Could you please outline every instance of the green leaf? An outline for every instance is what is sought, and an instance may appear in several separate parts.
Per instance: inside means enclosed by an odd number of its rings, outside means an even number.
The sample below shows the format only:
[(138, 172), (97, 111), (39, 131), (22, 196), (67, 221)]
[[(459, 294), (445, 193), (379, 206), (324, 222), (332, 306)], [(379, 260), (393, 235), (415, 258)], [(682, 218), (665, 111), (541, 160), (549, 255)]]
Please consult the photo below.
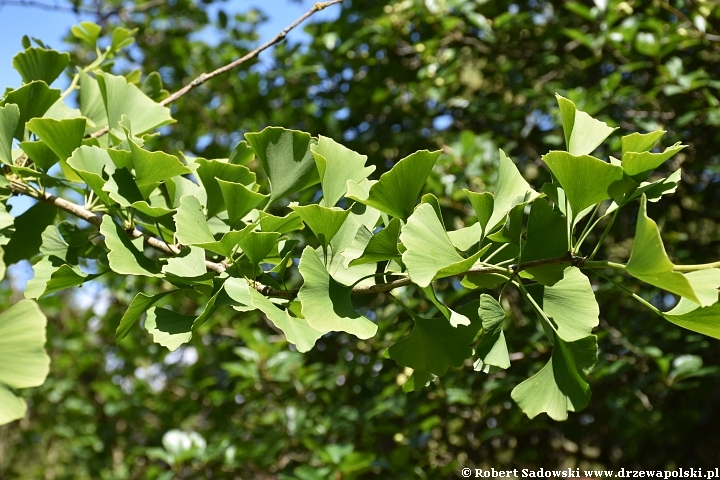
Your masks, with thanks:
[(715, 304), (705, 307), (701, 307), (696, 303), (691, 301), (686, 298), (681, 298), (677, 306), (672, 310), (662, 314), (664, 318), (674, 324), (686, 329), (718, 339), (720, 339), (720, 304)]
[(317, 173), (314, 160), (310, 149), (311, 143), (311, 136), (304, 132), (289, 130), (279, 127), (268, 127), (259, 133), (246, 133), (245, 137), (253, 150), (269, 179), (271, 195), (269, 203), (273, 203), (277, 199), (290, 195), (305, 188)]
[(262, 204), (269, 198), (269, 196), (254, 192), (251, 189), (240, 183), (230, 182), (219, 179), (217, 179), (228, 214), (231, 228), (235, 227), (241, 223), (241, 219), (247, 215), (250, 211)]
[(368, 156), (358, 154), (329, 138), (321, 135), (318, 139), (318, 143), (312, 146), (311, 150), (317, 166), (322, 187), (323, 197), (321, 205), (325, 207), (334, 207), (340, 198), (347, 193), (347, 180), (359, 183), (365, 179), (375, 170), (375, 166), (364, 167)]
[(464, 361), (472, 355), (473, 351), (469, 345), (473, 342), (480, 327), (480, 322), (477, 314), (478, 302), (474, 301), (460, 309), (460, 313), (468, 317), (472, 322), (470, 326), (453, 327), (445, 317), (427, 319), (419, 316), (406, 308), (406, 312), (410, 315), (414, 322), (414, 328), (411, 334), (393, 345), (386, 351), (385, 356), (394, 360), (400, 365), (427, 372), (440, 376), (444, 375), (450, 367), (459, 367), (463, 365)]
[(46, 328), (47, 320), (35, 302), (28, 300), (22, 300), (0, 314), (0, 425), (23, 417), (26, 410), (25, 402), (3, 386), (3, 384), (12, 388), (25, 388), (43, 385), (49, 371), (50, 360), (44, 349), (46, 338)]
[(647, 199), (644, 194), (641, 199), (641, 204), (636, 226), (636, 235), (631, 256), (625, 268), (628, 273), (642, 281), (680, 296), (685, 297), (704, 307), (709, 306), (718, 300), (709, 302), (702, 296), (698, 296), (692, 285), (686, 276), (681, 273), (673, 271), (674, 267), (666, 252), (656, 223), (647, 214)]
[(254, 159), (254, 154), (252, 149), (244, 139), (235, 146), (230, 154), (228, 161), (232, 164), (239, 165), (244, 165), (248, 163)]
[(372, 207), (387, 214), (405, 221), (411, 215), (428, 176), (436, 162), (441, 152), (423, 150), (414, 153), (398, 162), (376, 182), (366, 191), (360, 183), (349, 180), (347, 197)]
[[(492, 216), (494, 208), (494, 198), (493, 194), (488, 192), (477, 193), (464, 189), (465, 192), (469, 199), (478, 218), (478, 222), (482, 229), (481, 233), (484, 238), (486, 232), (486, 228)], [(505, 156), (501, 153), (501, 157)]]
[(84, 21), (79, 24), (71, 27), (71, 31), (72, 35), (79, 39), (91, 48), (95, 48), (97, 40), (101, 32), (102, 28), (98, 25), (89, 21)]
[(475, 371), (482, 371), (486, 373), (494, 373), (501, 369), (507, 369), (510, 365), (510, 360), (503, 330), (503, 325), (505, 317), (505, 312), (501, 305), (491, 296), (483, 293), (480, 298), (479, 316), (482, 321), (483, 334), (477, 347), (476, 352), (478, 359), (474, 365)]
[(459, 255), (441, 224), (432, 206), (428, 204), (420, 204), (410, 217), (400, 235), (400, 239), (407, 250), (402, 254), (403, 263), (407, 266), (409, 274), (413, 281), (422, 287), (428, 286), (432, 280), (461, 273), (469, 269), (485, 251), (480, 251), (466, 259)]
[(73, 154), (68, 160), (68, 165), (74, 169), (92, 191), (107, 205), (112, 204), (107, 191), (103, 190), (108, 177), (115, 171), (115, 167), (106, 150), (98, 147), (94, 147), (82, 146), (73, 152)]
[(547, 317), (549, 317), (559, 337), (568, 343), (587, 337), (599, 323), (599, 308), (590, 281), (578, 268), (569, 266), (565, 268), (562, 279), (551, 286), (534, 285), (526, 287)]
[(467, 317), (451, 309), (442, 303), (438, 298), (432, 284), (422, 289), (431, 301), (448, 320), (453, 327), (456, 327), (460, 325), (470, 325), (471, 323)]
[(179, 255), (168, 259), (168, 264), (162, 267), (162, 272), (167, 275), (172, 275), (183, 278), (192, 278), (201, 276), (206, 273), (205, 260), (205, 253), (204, 249), (197, 247), (189, 247), (181, 251)]
[(78, 266), (78, 248), (70, 247), (60, 235), (55, 225), (49, 225), (42, 233), (42, 244), (40, 248), (43, 258), (33, 266), (34, 277), (28, 281), (24, 294), (26, 298), (39, 298), (64, 289), (83, 284), (87, 280), (97, 277), (97, 275), (89, 276), (80, 270)]
[[(558, 257), (568, 252), (567, 237), (567, 223), (565, 218), (554, 211), (547, 201), (543, 199), (538, 199), (533, 202), (530, 212), (527, 230), (527, 240), (522, 251), (522, 262)], [(545, 285), (552, 285), (562, 278), (565, 265), (551, 265), (550, 266), (530, 268), (521, 272), (522, 276), (533, 279)]]
[[(528, 203), (538, 196), (538, 195), (522, 176), (513, 162), (505, 154), (502, 150), (499, 150), (499, 167), (494, 196), (493, 211), (491, 216), (487, 223), (487, 228), (483, 230), (486, 234), (494, 229), (513, 208), (520, 204)], [(486, 216), (486, 211), (481, 209), (481, 213), (477, 213)], [(482, 208), (487, 208), (487, 205), (483, 205)]]
[(188, 342), (192, 337), (192, 326), (196, 316), (183, 315), (167, 309), (153, 307), (147, 311), (145, 323), (145, 328), (153, 336), (153, 341), (167, 348), (171, 351), (175, 350), (181, 345)]
[(177, 241), (184, 245), (198, 245), (198, 244), (215, 242), (215, 239), (210, 230), (204, 215), (202, 206), (196, 197), (191, 195), (185, 195), (180, 200), (180, 205), (174, 217), (176, 228), (176, 237)]
[(331, 331), (343, 331), (354, 335), (361, 339), (368, 339), (375, 335), (378, 326), (355, 311), (352, 305), (351, 298), (352, 286), (346, 286), (339, 283), (329, 274), (315, 250), (308, 246), (304, 250), (300, 260), (299, 271), (305, 281), (297, 294), (302, 306), (302, 314), (313, 329), (324, 332)]
[(261, 231), (274, 231), (280, 233), (288, 233), (292, 231), (302, 230), (304, 228), (304, 224), (298, 213), (294, 211), (283, 217), (279, 217), (265, 212), (259, 212), (259, 223)]
[(575, 156), (569, 153), (560, 151), (552, 151), (542, 157), (564, 190), (572, 210), (573, 220), (583, 210), (600, 202), (620, 195), (632, 189), (635, 183), (624, 177), (624, 173), (621, 167), (607, 163), (599, 159), (587, 155)]
[(590, 398), (590, 388), (584, 377), (590, 371), (597, 361), (597, 341), (594, 335), (569, 343), (565, 342), (555, 334), (552, 356), (548, 363), (537, 373), (514, 388), (511, 395), (513, 399), (530, 419), (541, 413), (547, 413), (549, 417), (557, 421), (567, 420), (569, 411), (578, 412), (586, 407)]
[(106, 110), (110, 131), (116, 138), (121, 139), (126, 138), (120, 123), (124, 115), (132, 125), (134, 135), (140, 135), (161, 126), (174, 122), (170, 114), (169, 108), (161, 106), (146, 95), (136, 86), (121, 76), (116, 76), (105, 72), (95, 71), (98, 84)]
[(0, 162), (7, 164), (13, 164), (12, 147), (13, 135), (17, 128), (20, 117), (20, 110), (18, 106), (14, 104), (5, 104), (5, 106), (0, 107)]
[(42, 244), (42, 235), (47, 226), (54, 224), (57, 209), (53, 205), (43, 202), (38, 202), (14, 220), (15, 232), (7, 244), (4, 249), (4, 264), (9, 265), (25, 259), (30, 259), (39, 252)]
[(159, 293), (153, 296), (148, 296), (141, 292), (136, 294), (125, 313), (124, 313), (116, 330), (116, 341), (122, 340), (128, 333), (131, 327), (144, 312), (158, 301), (167, 295), (175, 292), (178, 290), (172, 290)]
[(20, 110), (20, 117), (13, 135), (16, 139), (20, 141), (24, 140), (24, 135), (25, 125), (30, 119), (43, 116), (48, 109), (60, 98), (61, 91), (57, 89), (50, 89), (47, 84), (41, 81), (33, 81), (23, 86), (8, 93), (0, 104), (0, 106), (5, 106), (11, 104), (16, 104)]
[(646, 152), (652, 150), (666, 132), (663, 129), (646, 134), (641, 134), (636, 132), (629, 135), (623, 136), (621, 140), (622, 144), (622, 156), (629, 152)]
[(238, 242), (243, 252), (250, 261), (254, 267), (261, 263), (272, 250), (277, 247), (280, 234), (276, 232), (260, 232), (248, 231)]
[(627, 152), (622, 155), (622, 167), (627, 175), (637, 182), (644, 180), (648, 175), (669, 158), (681, 150), (687, 147), (687, 145), (682, 145), (678, 142), (661, 153), (639, 152)]
[(36, 47), (32, 47), (24, 50), (13, 57), (12, 64), (14, 69), (18, 71), (26, 84), (36, 80), (42, 81), (49, 85), (59, 76), (68, 65), (70, 60), (70, 54)]
[(20, 146), (23, 151), (32, 161), (36, 165), (46, 172), (59, 161), (58, 156), (42, 141), (25, 141), (20, 142)]
[(129, 141), (137, 186), (142, 195), (145, 199), (163, 182), (174, 177), (192, 173), (192, 171), (181, 162), (177, 157), (161, 152), (150, 152), (145, 150), (140, 147), (132, 140)]
[(473, 246), (480, 242), (482, 238), (482, 228), (480, 223), (475, 223), (476, 224), (456, 230), (447, 232), (448, 236), (455, 247), (459, 250), (464, 252), (469, 250)]
[(110, 268), (117, 273), (127, 275), (137, 275), (153, 277), (160, 277), (162, 276), (155, 262), (144, 255), (142, 251), (130, 240), (121, 227), (117, 225), (109, 215), (104, 215), (100, 228), (100, 233), (105, 236), (105, 241), (106, 245), (109, 250), (108, 257)]
[(387, 226), (372, 236), (360, 257), (350, 262), (349, 266), (359, 265), (369, 263), (375, 263), (400, 257), (401, 255), (398, 249), (399, 234), (401, 227), (401, 221), (394, 217)]
[(593, 152), (616, 128), (609, 127), (606, 123), (592, 118), (586, 113), (577, 109), (573, 102), (561, 96), (556, 94), (561, 114), (561, 119), (568, 151), (570, 154), (578, 156), (587, 155)]
[(80, 71), (79, 75), (80, 95), (80, 110), (83, 116), (87, 118), (88, 122), (86, 129), (87, 134), (92, 133), (99, 130), (109, 123), (101, 91), (97, 80), (86, 73)]
[(138, 29), (136, 28), (131, 30), (123, 27), (116, 27), (113, 29), (110, 50), (113, 51), (118, 51), (132, 44), (136, 40), (132, 37), (137, 33)]
[(505, 217), (505, 222), (502, 228), (487, 236), (487, 239), (499, 243), (509, 243), (518, 247), (521, 245), (521, 238), (524, 216), (525, 203), (519, 203), (510, 210)]
[(36, 134), (53, 152), (62, 162), (68, 159), (77, 148), (81, 146), (85, 130), (86, 122), (85, 118), (68, 119), (59, 121), (47, 118), (34, 118), (27, 123), (26, 128)]
[(340, 229), (350, 213), (350, 210), (346, 210), (336, 207), (331, 208), (313, 204), (314, 205), (300, 206), (295, 205), (290, 207), (293, 211), (297, 212), (300, 217), (308, 226), (322, 243), (325, 249)]
[(307, 352), (314, 346), (316, 341), (327, 332), (317, 330), (310, 326), (307, 320), (291, 316), (288, 312), (280, 309), (264, 296), (252, 288), (243, 279), (231, 278), (225, 282), (225, 289), (229, 296), (239, 303), (262, 311), (273, 324), (282, 330), (289, 342), (295, 344), (299, 352)]
[(435, 377), (435, 376), (428, 372), (420, 370), (415, 370), (405, 383), (402, 388), (403, 392), (407, 393), (414, 391), (418, 391), (427, 386)]
[(195, 160), (198, 166), (197, 175), (202, 183), (207, 193), (207, 199), (208, 217), (213, 217), (218, 213), (226, 209), (226, 205), (224, 193), (219, 184), (219, 180), (248, 186), (253, 184), (256, 180), (256, 175), (246, 167), (241, 165), (235, 165), (219, 159), (213, 160), (208, 160), (200, 158)]

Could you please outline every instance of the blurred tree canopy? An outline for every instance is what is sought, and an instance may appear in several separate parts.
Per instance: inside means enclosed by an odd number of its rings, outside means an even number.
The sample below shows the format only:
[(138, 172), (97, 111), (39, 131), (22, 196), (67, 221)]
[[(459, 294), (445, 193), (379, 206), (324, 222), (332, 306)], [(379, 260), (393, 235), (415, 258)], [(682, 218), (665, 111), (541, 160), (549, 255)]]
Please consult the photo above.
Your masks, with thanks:
[[(467, 369), (454, 371), (419, 392), (402, 393), (406, 373), (381, 353), (411, 327), (406, 314), (380, 296), (376, 301), (379, 333), (363, 342), (344, 334), (331, 334), (305, 355), (294, 351), (256, 316), (219, 315), (186, 346), (170, 354), (151, 343), (139, 328), (116, 346), (113, 333), (134, 289), (154, 290), (152, 280), (136, 279), (132, 287), (112, 276), (102, 284), (43, 300), (49, 318), (48, 349), (52, 359), (50, 376), (43, 386), (25, 391), (31, 407), (26, 419), (0, 428), (0, 476), (4, 478), (109, 479), (142, 478), (407, 478), (456, 478), (460, 467), (531, 468), (709, 468), (717, 466), (718, 437), (697, 432), (720, 430), (720, 343), (660, 321), (609, 285), (596, 292), (601, 307), (600, 360), (590, 377), (595, 393), (588, 408), (559, 424), (543, 416), (530, 420), (511, 404), (510, 390), (545, 364), (549, 349), (533, 316), (518, 302), (508, 302), (514, 319), (505, 332), (514, 362), (511, 371), (487, 375)], [(662, 168), (684, 173), (678, 191), (650, 207), (662, 228), (670, 256), (697, 264), (717, 259), (720, 249), (720, 7), (719, 1), (530, 1), (405, 0), (394, 2), (344, 2), (336, 20), (307, 25), (308, 41), (276, 46), (270, 60), (218, 77), (175, 103), (169, 133), (153, 140), (153, 148), (212, 158), (226, 156), (244, 133), (275, 125), (326, 135), (369, 157), (380, 175), (397, 159), (418, 149), (440, 147), (444, 152), (425, 189), (441, 198), (443, 218), (455, 228), (464, 226), (470, 211), (461, 188), (485, 189), (495, 182), (498, 146), (504, 149), (538, 185), (550, 177), (539, 156), (563, 143), (554, 93), (560, 93), (597, 118), (630, 131), (668, 130), (666, 142), (683, 141), (691, 146)], [(116, 65), (116, 72), (160, 71), (165, 89), (173, 92), (193, 78), (242, 56), (257, 45), (262, 11), (235, 12), (223, 2), (87, 2), (75, 0), (74, 8), (91, 11), (109, 31), (115, 26), (139, 29), (137, 45)], [(604, 244), (610, 261), (628, 258), (634, 211), (619, 217)], [(3, 300), (15, 301), (22, 287), (3, 281)], [(648, 300), (668, 308), (677, 300), (657, 290)], [(442, 289), (448, 302), (463, 294), (448, 280)], [(74, 44), (75, 63), (91, 54), (79, 42)], [(432, 312), (433, 304), (415, 299), (413, 309)], [(196, 308), (197, 298), (185, 297), (187, 310)], [(626, 277), (622, 283), (635, 292), (638, 286)], [(618, 135), (608, 151), (621, 149)]]

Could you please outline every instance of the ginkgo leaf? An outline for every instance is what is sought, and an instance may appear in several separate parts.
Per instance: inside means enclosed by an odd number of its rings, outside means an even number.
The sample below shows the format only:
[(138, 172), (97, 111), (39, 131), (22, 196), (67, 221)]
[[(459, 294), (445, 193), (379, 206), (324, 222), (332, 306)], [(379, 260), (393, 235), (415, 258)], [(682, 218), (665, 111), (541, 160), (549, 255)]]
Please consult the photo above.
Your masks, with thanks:
[(358, 183), (365, 179), (375, 170), (375, 166), (365, 166), (367, 156), (359, 154), (339, 144), (330, 138), (319, 135), (317, 144), (310, 147), (318, 169), (323, 192), (322, 207), (334, 207), (340, 198), (346, 194), (348, 180)]
[[(142, 251), (130, 240), (121, 227), (116, 224), (109, 215), (104, 215), (100, 228), (100, 233), (105, 236), (105, 242), (109, 250), (108, 259), (111, 269), (116, 273), (128, 275), (137, 275), (153, 277), (158, 277), (162, 276), (159, 269), (154, 261), (145, 256)], [(142, 247), (142, 237), (139, 243)]]
[[(481, 233), (483, 237), (486, 232), (486, 228), (494, 210), (494, 197), (492, 193), (488, 192), (477, 193), (464, 189), (465, 192), (469, 199), (478, 218), (478, 222), (481, 227)], [(501, 153), (501, 158), (505, 155)]]
[(230, 182), (217, 178), (216, 180), (221, 191), (228, 214), (231, 228), (240, 224), (241, 219), (247, 215), (250, 211), (264, 203), (270, 197), (256, 192), (241, 183)]
[(303, 318), (293, 317), (286, 311), (279, 308), (268, 299), (252, 288), (243, 279), (229, 278), (225, 284), (225, 289), (229, 296), (239, 303), (261, 310), (273, 324), (282, 330), (289, 342), (295, 344), (299, 352), (307, 352), (314, 346), (316, 341), (327, 332), (316, 330)]
[(340, 229), (350, 213), (350, 210), (346, 210), (336, 207), (329, 208), (318, 205), (296, 206), (289, 207), (296, 212), (308, 226), (322, 243), (326, 247)]
[(145, 311), (164, 297), (170, 294), (179, 291), (177, 290), (172, 290), (168, 291), (164, 291), (152, 296), (148, 296), (141, 292), (137, 293), (124, 313), (116, 330), (116, 341), (122, 340), (128, 333), (133, 324), (134, 324)]
[[(501, 150), (499, 150), (499, 161), (498, 174), (495, 189), (492, 214), (487, 222), (486, 228), (483, 229), (485, 233), (493, 231), (498, 224), (501, 223), (505, 216), (517, 205), (530, 202), (539, 195), (528, 183), (522, 176), (517, 168), (510, 158)], [(477, 205), (481, 211), (477, 215), (482, 215), (484, 219), (487, 214), (486, 208), (490, 202), (486, 198), (483, 205)]]
[(573, 219), (585, 209), (607, 199), (613, 198), (633, 189), (637, 184), (625, 176), (622, 168), (587, 155), (576, 156), (564, 151), (552, 151), (542, 157), (562, 187), (566, 195), (572, 211)]
[(145, 199), (163, 182), (176, 176), (189, 174), (193, 172), (181, 162), (177, 157), (161, 152), (150, 152), (143, 149), (132, 140), (129, 141), (137, 188)]
[(464, 361), (472, 355), (473, 351), (470, 346), (482, 325), (478, 317), (478, 301), (474, 301), (457, 310), (463, 315), (470, 319), (471, 325), (454, 327), (444, 317), (436, 318), (423, 318), (406, 308), (406, 312), (410, 315), (415, 324), (411, 334), (393, 345), (385, 352), (385, 356), (394, 360), (400, 365), (427, 372), (440, 376), (444, 375), (450, 367), (459, 367), (463, 365)]
[(108, 124), (108, 119), (102, 95), (97, 80), (88, 74), (81, 71), (79, 77), (80, 92), (79, 97), (80, 110), (82, 114), (88, 121), (86, 128), (86, 134), (94, 133)]
[(259, 221), (258, 221), (261, 231), (274, 231), (280, 233), (288, 233), (294, 231), (301, 230), (304, 228), (304, 224), (298, 213), (293, 211), (283, 217), (279, 217), (265, 212), (259, 212)]
[(391, 216), (405, 220), (411, 215), (428, 176), (436, 162), (441, 152), (423, 150), (414, 153), (402, 159), (387, 172), (383, 174), (377, 182), (372, 184), (367, 190), (361, 186), (359, 182), (349, 180), (347, 197), (372, 207)]
[(718, 300), (707, 302), (707, 300), (697, 295), (692, 285), (686, 276), (679, 272), (674, 271), (674, 265), (669, 258), (666, 252), (656, 223), (647, 214), (647, 199), (644, 194), (641, 199), (641, 204), (636, 226), (636, 233), (632, 253), (625, 269), (628, 273), (642, 281), (689, 299), (703, 307), (710, 306)]
[(219, 181), (230, 182), (247, 186), (252, 185), (256, 180), (256, 175), (246, 167), (241, 165), (235, 165), (223, 160), (214, 160), (196, 159), (195, 162), (198, 166), (197, 175), (202, 183), (207, 193), (207, 203), (208, 217), (214, 216), (218, 213), (226, 209), (225, 196), (224, 190), (221, 187)]
[(686, 298), (681, 298), (675, 308), (668, 312), (661, 314), (664, 318), (672, 323), (689, 330), (720, 339), (720, 323), (717, 318), (720, 318), (720, 304), (716, 303), (706, 307), (702, 307)]
[(86, 120), (83, 118), (76, 118), (60, 120), (56, 120), (49, 118), (35, 118), (26, 123), (26, 128), (33, 133), (48, 146), (59, 159), (61, 168), (66, 178), (71, 181), (81, 181), (82, 179), (71, 169), (67, 165), (66, 160), (72, 155), (73, 151), (82, 145), (83, 138), (86, 127)]
[(621, 137), (622, 149), (622, 156), (629, 152), (646, 152), (652, 150), (666, 132), (665, 130), (657, 130), (657, 131), (645, 134), (642, 134), (637, 132)]
[(349, 265), (351, 266), (369, 263), (376, 263), (380, 261), (396, 258), (401, 255), (398, 249), (398, 244), (401, 225), (401, 221), (394, 217), (387, 226), (371, 237), (360, 257), (351, 261)]
[(167, 348), (171, 351), (175, 350), (181, 345), (188, 342), (192, 337), (192, 326), (196, 316), (190, 315), (185, 315), (177, 313), (168, 309), (152, 307), (147, 312), (145, 323), (145, 328), (152, 336), (154, 342)]
[(410, 217), (400, 235), (400, 239), (407, 250), (402, 255), (403, 263), (407, 266), (410, 277), (421, 287), (426, 287), (434, 279), (461, 273), (469, 269), (485, 251), (480, 251), (468, 258), (463, 258), (456, 250), (444, 229), (432, 206), (428, 204), (421, 204)]
[(125, 135), (120, 125), (123, 115), (132, 123), (133, 134), (137, 136), (164, 125), (174, 122), (170, 114), (169, 108), (159, 105), (142, 92), (136, 85), (129, 83), (125, 77), (113, 75), (106, 72), (96, 71), (95, 75), (107, 114), (107, 120), (112, 134), (119, 139), (124, 139)]
[(10, 240), (4, 248), (4, 264), (9, 265), (25, 259), (30, 259), (39, 252), (42, 244), (42, 235), (47, 226), (52, 225), (55, 221), (57, 210), (53, 205), (45, 202), (38, 202), (22, 214), (15, 218), (14, 223), (15, 231)]
[(277, 199), (290, 195), (308, 186), (318, 174), (310, 148), (312, 143), (310, 135), (304, 132), (289, 130), (279, 127), (268, 127), (259, 133), (249, 133), (244, 136), (256, 155), (269, 179), (271, 195), (269, 202), (273, 203)]
[(24, 417), (27, 408), (25, 402), (9, 390), (5, 386), (18, 389), (43, 385), (49, 371), (50, 358), (46, 353), (44, 347), (46, 340), (46, 329), (47, 319), (33, 300), (22, 300), (3, 311), (0, 315), (0, 425)]
[(597, 361), (597, 338), (593, 335), (575, 341), (567, 343), (556, 335), (553, 342), (554, 346), (551, 359), (540, 371), (514, 388), (511, 395), (513, 399), (527, 416), (532, 419), (541, 413), (545, 413), (554, 420), (559, 421), (567, 420), (569, 411), (578, 412), (586, 407), (590, 398), (590, 389), (585, 377)]
[(460, 229), (447, 232), (448, 236), (455, 247), (459, 250), (465, 252), (481, 241), (482, 237), (482, 228), (480, 223), (476, 223), (468, 227), (464, 227)]
[(60, 97), (61, 91), (57, 89), (50, 89), (46, 83), (42, 81), (33, 81), (25, 85), (6, 94), (4, 98), (0, 103), (0, 107), (15, 104), (19, 107), (20, 113), (20, 117), (17, 123), (13, 136), (19, 141), (24, 140), (24, 134), (26, 122), (33, 118), (42, 117), (45, 113)]
[(305, 281), (299, 291), (298, 296), (302, 306), (302, 314), (312, 328), (319, 331), (344, 331), (354, 335), (361, 339), (368, 339), (375, 335), (378, 326), (354, 310), (351, 300), (352, 286), (345, 286), (336, 281), (330, 274), (315, 250), (308, 246), (303, 251), (299, 265), (299, 271)]
[(557, 99), (560, 110), (562, 123), (568, 152), (573, 155), (587, 155), (593, 152), (616, 128), (609, 127), (605, 122), (594, 119), (585, 112), (578, 110), (573, 102), (561, 96), (556, 94)]
[(430, 300), (447, 319), (453, 327), (457, 327), (459, 325), (470, 325), (470, 320), (465, 316), (451, 309), (439, 300), (432, 284), (422, 289)]
[(188, 247), (182, 251), (177, 256), (169, 258), (167, 264), (161, 268), (164, 274), (185, 278), (190, 278), (202, 276), (206, 273), (205, 258), (205, 250), (199, 247)]
[(672, 156), (688, 146), (683, 145), (678, 142), (661, 153), (641, 152), (627, 152), (622, 155), (622, 167), (627, 175), (637, 182), (644, 180), (650, 173)]
[[(554, 211), (545, 199), (538, 199), (533, 202), (529, 216), (526, 236), (527, 240), (522, 251), (522, 262), (558, 257), (568, 252), (567, 237), (567, 220)], [(551, 285), (562, 278), (565, 265), (548, 265), (548, 266), (529, 268), (521, 272), (522, 276), (533, 279), (545, 285)]]
[(500, 369), (507, 369), (510, 365), (510, 360), (503, 330), (503, 325), (505, 317), (505, 312), (501, 305), (491, 296), (483, 293), (480, 298), (479, 310), (478, 314), (482, 322), (483, 332), (481, 339), (476, 349), (478, 359), (473, 366), (476, 371), (482, 371), (486, 373), (493, 373)]
[(249, 231), (238, 240), (238, 244), (244, 253), (251, 262), (253, 266), (260, 264), (263, 260), (273, 249), (277, 249), (278, 241), (280, 234), (276, 232), (259, 232)]
[(102, 30), (101, 26), (89, 21), (84, 21), (71, 27), (71, 31), (72, 35), (84, 42), (88, 47), (94, 48)]
[(544, 286), (539, 284), (527, 286), (527, 290), (553, 324), (558, 336), (568, 343), (587, 337), (599, 323), (599, 308), (589, 279), (577, 267), (567, 266), (564, 271), (561, 279), (551, 286)]
[(12, 148), (13, 136), (18, 124), (20, 117), (20, 110), (18, 106), (14, 104), (5, 104), (4, 106), (0, 106), (0, 162), (7, 164), (13, 164)]
[(402, 388), (403, 392), (406, 393), (419, 390), (427, 386), (436, 376), (428, 372), (420, 370), (414, 370), (412, 374), (405, 383)]
[(70, 60), (70, 54), (65, 52), (61, 53), (57, 51), (35, 47), (31, 47), (15, 55), (12, 60), (12, 65), (20, 74), (24, 83), (29, 83), (36, 80), (42, 81), (49, 85), (59, 76), (68, 65)]

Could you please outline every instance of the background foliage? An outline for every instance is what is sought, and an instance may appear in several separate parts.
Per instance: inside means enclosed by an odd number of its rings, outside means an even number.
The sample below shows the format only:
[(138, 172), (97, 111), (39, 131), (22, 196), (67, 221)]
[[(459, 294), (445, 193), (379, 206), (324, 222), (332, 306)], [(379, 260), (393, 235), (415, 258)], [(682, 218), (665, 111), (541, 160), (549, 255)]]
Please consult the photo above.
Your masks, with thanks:
[[(353, 478), (360, 475), (451, 477), (463, 466), (585, 466), (665, 468), (717, 466), (718, 438), (696, 432), (720, 428), (720, 382), (716, 376), (720, 355), (718, 342), (668, 325), (607, 286), (596, 292), (601, 306), (600, 362), (590, 377), (595, 393), (588, 408), (559, 425), (542, 416), (529, 420), (511, 404), (510, 389), (546, 362), (546, 349), (531, 313), (510, 302), (514, 318), (506, 333), (514, 361), (513, 371), (486, 376), (465, 370), (450, 373), (428, 390), (402, 394), (403, 370), (379, 354), (402, 335), (409, 319), (391, 304), (378, 311), (380, 332), (366, 342), (343, 334), (331, 336), (307, 355), (291, 351), (258, 318), (221, 318), (174, 354), (157, 347), (140, 328), (115, 346), (114, 331), (134, 289), (152, 288), (151, 281), (137, 278), (131, 286), (114, 277), (97, 290), (50, 297), (42, 302), (49, 320), (48, 349), (52, 359), (50, 376), (43, 386), (25, 392), (31, 406), (27, 419), (0, 429), (0, 476), (29, 478), (226, 478), (231, 473), (239, 478)], [(680, 141), (691, 145), (663, 167), (669, 173), (682, 166), (683, 179), (676, 193), (651, 206), (671, 256), (687, 264), (717, 260), (720, 137), (718, 2), (529, 2), (411, 1), (398, 2), (346, 2), (338, 20), (310, 26), (311, 43), (277, 46), (272, 64), (222, 76), (178, 101), (172, 112), (177, 121), (151, 147), (209, 157), (225, 157), (243, 133), (277, 125), (326, 135), (369, 157), (380, 173), (411, 151), (437, 146), (445, 150), (425, 190), (437, 194), (448, 227), (461, 227), (468, 214), (461, 187), (493, 187), (497, 147), (503, 148), (538, 186), (550, 177), (539, 156), (563, 143), (553, 93), (558, 91), (598, 118), (631, 131), (668, 130), (665, 145)], [(160, 70), (167, 90), (174, 91), (190, 78), (235, 59), (253, 47), (260, 14), (227, 12), (207, 16), (209, 5), (178, 2), (134, 11), (130, 8), (100, 17), (106, 25), (140, 29), (137, 44), (117, 69)], [(605, 243), (609, 260), (627, 259), (635, 211), (620, 216)], [(217, 40), (210, 45), (191, 36), (193, 31), (210, 30)], [(649, 300), (669, 308), (675, 300), (658, 292)], [(5, 281), (4, 298), (10, 302), (22, 293)], [(89, 55), (78, 42), (73, 63)], [(174, 429), (196, 433), (202, 438), (166, 433)], [(416, 312), (434, 308), (420, 300)], [(107, 298), (106, 308), (88, 299)]]

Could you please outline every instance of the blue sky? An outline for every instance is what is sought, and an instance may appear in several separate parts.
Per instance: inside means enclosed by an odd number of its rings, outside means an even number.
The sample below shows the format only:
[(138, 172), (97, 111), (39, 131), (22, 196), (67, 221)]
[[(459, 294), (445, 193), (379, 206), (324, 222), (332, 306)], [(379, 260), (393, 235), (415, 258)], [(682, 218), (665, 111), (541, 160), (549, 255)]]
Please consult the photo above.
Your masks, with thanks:
[[(47, 11), (36, 8), (24, 7), (11, 5), (3, 7), (0, 11), (0, 93), (8, 86), (19, 86), (20, 77), (11, 66), (12, 57), (22, 49), (20, 41), (23, 35), (37, 38), (57, 49), (62, 49), (63, 45), (62, 39), (71, 26), (87, 18), (66, 12)], [(264, 12), (270, 19), (260, 30), (262, 41), (266, 41), (303, 14), (314, 4), (314, 0), (291, 1), (287, 0), (229, 0), (222, 6), (228, 14), (245, 11), (251, 8), (256, 8)], [(337, 5), (315, 14), (309, 21), (336, 18), (341, 7)], [(301, 41), (306, 37), (300, 26), (287, 37), (289, 41)], [(55, 1), (62, 6), (68, 4), (61, 0), (44, 0), (48, 5)], [(64, 87), (59, 79), (58, 86)]]

